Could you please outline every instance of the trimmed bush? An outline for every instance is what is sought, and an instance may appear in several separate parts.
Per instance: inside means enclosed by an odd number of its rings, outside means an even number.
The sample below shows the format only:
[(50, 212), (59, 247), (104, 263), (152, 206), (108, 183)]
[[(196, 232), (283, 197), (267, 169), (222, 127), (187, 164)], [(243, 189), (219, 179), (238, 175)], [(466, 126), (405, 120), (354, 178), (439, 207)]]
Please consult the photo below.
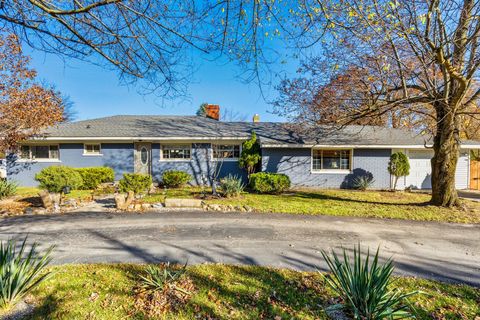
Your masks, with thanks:
[(88, 167), (84, 168), (80, 168), (74, 169), (79, 172), (83, 180), (83, 184), (81, 188), (84, 190), (96, 189), (100, 184), (104, 183), (113, 182), (114, 180), (114, 169), (107, 167)]
[(192, 177), (191, 175), (183, 171), (173, 170), (168, 170), (170, 171), (165, 171), (162, 175), (162, 182), (165, 186), (174, 188), (182, 186), (186, 184), (191, 181)]
[(136, 193), (142, 193), (148, 190), (152, 183), (152, 179), (150, 175), (141, 174), (133, 173), (127, 173), (123, 175), (123, 178), (119, 182), (119, 187), (120, 191), (125, 192), (132, 191)]
[(11, 196), (15, 194), (17, 190), (17, 183), (6, 179), (0, 179), (0, 199)]
[(251, 189), (256, 192), (261, 193), (280, 193), (284, 191), (289, 189), (291, 184), (290, 180), (288, 176), (284, 174), (275, 173), (259, 172), (250, 175), (249, 180), (249, 184)]
[(410, 167), (409, 160), (407, 156), (402, 152), (395, 152), (397, 153), (393, 153), (390, 157), (390, 160), (388, 165), (388, 169), (389, 173), (395, 177), (394, 179), (394, 183), (393, 190), (396, 190), (397, 183), (400, 177), (409, 175)]
[(51, 166), (43, 169), (35, 175), (35, 179), (40, 183), (40, 188), (48, 190), (50, 192), (62, 192), (62, 190), (66, 185), (72, 189), (78, 189), (82, 187), (83, 181), (81, 175), (74, 168), (63, 166)]
[(244, 189), (244, 185), (241, 178), (237, 176), (228, 175), (228, 176), (220, 180), (220, 186), (221, 192), (224, 197), (234, 197), (239, 196)]

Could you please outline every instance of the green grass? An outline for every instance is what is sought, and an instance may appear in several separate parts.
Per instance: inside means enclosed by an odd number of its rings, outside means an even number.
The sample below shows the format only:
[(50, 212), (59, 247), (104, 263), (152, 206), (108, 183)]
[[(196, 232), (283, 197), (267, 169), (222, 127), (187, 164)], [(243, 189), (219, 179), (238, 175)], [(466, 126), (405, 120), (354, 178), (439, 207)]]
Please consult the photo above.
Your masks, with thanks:
[[(383, 191), (363, 191), (327, 189), (323, 190), (297, 190), (278, 195), (243, 193), (239, 198), (231, 198), (207, 199), (206, 203), (239, 206), (249, 206), (259, 213), (276, 213), (322, 215), (345, 216), (398, 219), (463, 223), (480, 223), (480, 202), (464, 201), (466, 210), (441, 208), (429, 204), (430, 195), (423, 193), (393, 192)], [(164, 202), (165, 197), (174, 198), (201, 198), (203, 189), (195, 187), (190, 188), (172, 189), (145, 196), (142, 200), (147, 203), (153, 203)], [(73, 190), (66, 198), (88, 199), (91, 194), (91, 190)], [(19, 187), (18, 194), (24, 197), (36, 196), (39, 190), (38, 188)], [(206, 190), (207, 196), (212, 190)]]
[[(202, 198), (202, 189), (199, 187), (184, 187), (186, 188), (170, 189), (162, 190), (161, 192), (154, 194), (145, 195), (145, 197), (141, 200), (147, 203), (159, 203), (164, 201), (166, 197), (171, 198)], [(211, 193), (211, 189), (204, 189), (207, 195)]]
[[(195, 289), (189, 302), (176, 311), (167, 312), (162, 318), (171, 319), (327, 319), (324, 309), (334, 294), (325, 285), (319, 273), (304, 273), (282, 269), (276, 269), (251, 266), (213, 265), (189, 266), (186, 273), (193, 281)], [(38, 306), (32, 319), (147, 319), (146, 315), (135, 307), (134, 289), (138, 286), (138, 275), (145, 269), (145, 265), (113, 264), (101, 264), (97, 265), (71, 265), (52, 267), (55, 275), (35, 289), (31, 298)], [(432, 281), (409, 278), (398, 278), (393, 285), (406, 292), (420, 290), (426, 293), (414, 297), (411, 301), (419, 310), (419, 319), (474, 319), (476, 315), (480, 315), (480, 290), (464, 285), (450, 285)]]
[[(36, 187), (18, 187), (18, 189), (16, 195), (23, 198), (34, 197), (38, 197), (38, 192), (42, 189), (40, 189)], [(92, 194), (92, 190), (72, 190), (69, 194), (64, 195), (68, 199), (77, 199), (81, 200), (90, 199)]]
[(281, 195), (265, 195), (244, 193), (241, 197), (234, 199), (222, 199), (208, 200), (209, 203), (238, 206), (248, 205), (258, 212), (273, 212), (295, 214), (346, 216), (381, 218), (389, 218), (428, 221), (434, 221), (464, 223), (480, 223), (480, 203), (465, 200), (466, 210), (442, 208), (427, 204), (430, 198), (429, 194), (417, 193), (376, 191), (330, 190), (302, 190), (289, 192)]

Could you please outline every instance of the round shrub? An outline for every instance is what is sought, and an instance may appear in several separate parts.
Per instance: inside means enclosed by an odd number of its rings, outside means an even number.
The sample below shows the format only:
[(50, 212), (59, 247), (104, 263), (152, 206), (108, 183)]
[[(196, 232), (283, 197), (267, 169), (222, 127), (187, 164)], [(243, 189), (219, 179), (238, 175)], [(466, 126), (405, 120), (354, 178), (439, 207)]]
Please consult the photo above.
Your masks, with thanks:
[(259, 172), (260, 173), (251, 174), (249, 178), (249, 184), (251, 189), (256, 192), (261, 193), (280, 193), (284, 191), (289, 189), (291, 184), (290, 180), (288, 176), (284, 174), (275, 173)]
[(152, 179), (150, 175), (141, 174), (133, 173), (127, 173), (123, 175), (123, 178), (119, 182), (119, 187), (120, 191), (125, 192), (132, 191), (136, 193), (142, 193), (146, 191), (150, 188), (152, 183)]
[(96, 189), (100, 184), (104, 183), (113, 182), (114, 180), (114, 169), (107, 167), (88, 167), (84, 168), (77, 168), (76, 171), (79, 172), (83, 180), (82, 189), (87, 190)]
[(62, 189), (67, 186), (73, 189), (78, 189), (82, 187), (83, 181), (81, 175), (74, 168), (63, 166), (51, 166), (43, 169), (35, 175), (35, 179), (40, 183), (40, 188), (48, 190), (50, 192), (62, 192)]
[(227, 177), (221, 179), (220, 182), (220, 188), (221, 192), (224, 197), (234, 197), (239, 196), (244, 189), (244, 185), (241, 178), (237, 176), (228, 175)]
[(162, 175), (162, 183), (167, 187), (176, 188), (184, 185), (191, 181), (192, 177), (191, 175), (183, 171), (173, 170), (167, 170), (169, 171), (165, 171)]

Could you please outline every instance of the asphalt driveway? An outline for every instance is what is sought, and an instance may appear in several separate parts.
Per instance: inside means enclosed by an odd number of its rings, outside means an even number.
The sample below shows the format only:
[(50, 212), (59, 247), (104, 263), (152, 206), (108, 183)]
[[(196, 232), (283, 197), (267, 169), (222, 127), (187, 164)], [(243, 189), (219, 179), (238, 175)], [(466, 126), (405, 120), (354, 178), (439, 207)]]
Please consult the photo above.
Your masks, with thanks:
[(90, 212), (56, 216), (29, 216), (5, 218), (0, 221), (0, 240), (29, 235), (29, 240), (40, 242), (43, 246), (56, 244), (54, 263), (119, 262), (133, 262), (140, 263), (166, 261), (194, 264), (208, 262), (266, 265), (304, 270), (326, 270), (319, 251), (343, 247), (350, 248), (358, 242), (375, 250), (380, 245), (382, 258), (394, 257), (398, 273), (437, 279), (450, 282), (463, 282), (480, 287), (480, 225), (469, 225), (352, 218), (321, 216), (300, 216), (280, 214), (259, 214), (187, 212), (132, 214), (94, 213)]

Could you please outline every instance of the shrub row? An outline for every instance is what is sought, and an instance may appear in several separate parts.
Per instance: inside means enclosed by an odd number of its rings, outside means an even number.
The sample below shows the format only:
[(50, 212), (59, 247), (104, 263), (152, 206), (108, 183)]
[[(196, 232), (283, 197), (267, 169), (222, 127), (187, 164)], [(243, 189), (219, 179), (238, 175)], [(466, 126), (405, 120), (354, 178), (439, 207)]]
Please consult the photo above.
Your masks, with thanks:
[(51, 166), (46, 168), (45, 168), (35, 175), (35, 179), (39, 182), (41, 188), (45, 189), (51, 192), (61, 192), (65, 186), (67, 186), (74, 190), (79, 189), (96, 189), (101, 183), (114, 182), (114, 173), (113, 169), (106, 167), (73, 168), (65, 166)]
[[(67, 186), (73, 189), (83, 189), (85, 190), (96, 189), (100, 184), (114, 181), (114, 173), (113, 169), (106, 167), (73, 168), (65, 166), (52, 166), (43, 169), (35, 175), (35, 179), (40, 183), (40, 187), (51, 192), (62, 192), (63, 188)], [(249, 180), (249, 186), (254, 192), (263, 193), (280, 193), (290, 188), (290, 180), (288, 176), (284, 174), (260, 172), (260, 173), (251, 174)], [(152, 179), (150, 175), (127, 173), (123, 177), (119, 182), (119, 188), (121, 192), (133, 191), (136, 193), (143, 192), (149, 189), (152, 183)], [(162, 177), (162, 181), (165, 186), (170, 187), (179, 187), (184, 185), (191, 181), (192, 176), (186, 172), (174, 170), (164, 171)], [(244, 190), (244, 185), (239, 177), (230, 175), (220, 180), (220, 187), (224, 195), (228, 197), (238, 195)], [(3, 185), (0, 188), (6, 189)]]

